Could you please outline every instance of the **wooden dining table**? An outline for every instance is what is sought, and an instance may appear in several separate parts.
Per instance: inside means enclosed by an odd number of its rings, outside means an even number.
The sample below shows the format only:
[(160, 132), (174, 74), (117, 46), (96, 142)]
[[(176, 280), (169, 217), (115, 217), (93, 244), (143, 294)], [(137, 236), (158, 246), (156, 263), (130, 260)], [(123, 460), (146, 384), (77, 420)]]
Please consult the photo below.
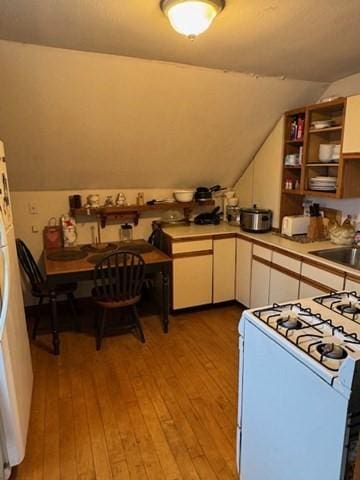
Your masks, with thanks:
[(143, 259), (145, 263), (145, 275), (159, 275), (161, 288), (159, 298), (160, 314), (162, 323), (163, 331), (168, 333), (169, 317), (169, 278), (172, 260), (170, 257), (144, 240), (140, 239), (126, 242), (111, 242), (108, 248), (101, 249), (89, 244), (85, 245), (79, 245), (75, 247), (67, 247), (44, 249), (44, 255), (45, 271), (48, 282), (52, 285), (76, 281), (75, 282), (93, 280), (93, 275), (94, 267), (99, 260), (117, 250), (138, 253)]

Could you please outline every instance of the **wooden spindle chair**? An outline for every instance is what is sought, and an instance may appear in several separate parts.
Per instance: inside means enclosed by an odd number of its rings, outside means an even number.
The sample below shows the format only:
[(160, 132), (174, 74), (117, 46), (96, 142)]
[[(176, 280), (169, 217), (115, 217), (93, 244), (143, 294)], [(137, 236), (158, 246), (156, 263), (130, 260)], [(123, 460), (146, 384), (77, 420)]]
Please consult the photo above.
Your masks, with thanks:
[(100, 350), (106, 322), (107, 311), (117, 309), (126, 309), (131, 313), (133, 320), (133, 328), (137, 329), (142, 343), (145, 339), (140, 319), (138, 314), (137, 307), (141, 297), (141, 291), (144, 280), (145, 270), (145, 263), (141, 256), (132, 252), (122, 251), (117, 251), (112, 253), (99, 261), (94, 269), (94, 287), (92, 291), (93, 299), (97, 307), (95, 323), (96, 327), (96, 349)]
[(53, 350), (55, 355), (60, 354), (60, 341), (58, 327), (57, 302), (59, 296), (65, 296), (69, 302), (75, 323), (75, 327), (78, 331), (79, 327), (74, 293), (77, 288), (77, 284), (73, 282), (56, 285), (55, 286), (49, 285), (48, 281), (43, 277), (38, 266), (35, 261), (29, 249), (22, 240), (16, 239), (17, 256), (24, 272), (29, 280), (31, 287), (31, 292), (34, 297), (39, 299), (37, 307), (37, 316), (34, 323), (32, 334), (32, 339), (35, 340), (39, 323), (41, 318), (41, 308), (45, 300), (48, 299), (51, 307), (51, 325)]

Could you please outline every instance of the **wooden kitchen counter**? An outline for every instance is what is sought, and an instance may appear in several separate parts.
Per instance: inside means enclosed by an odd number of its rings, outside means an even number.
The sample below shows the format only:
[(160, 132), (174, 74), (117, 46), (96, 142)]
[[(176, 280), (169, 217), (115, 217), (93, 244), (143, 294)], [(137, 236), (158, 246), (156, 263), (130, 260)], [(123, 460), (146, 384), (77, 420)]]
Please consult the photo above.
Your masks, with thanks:
[(276, 232), (258, 233), (252, 233), (241, 230), (239, 226), (232, 226), (224, 222), (217, 225), (197, 225), (191, 224), (188, 226), (168, 226), (163, 229), (164, 233), (171, 239), (171, 242), (178, 242), (209, 238), (221, 238), (221, 236), (233, 236), (237, 238), (244, 238), (256, 244), (262, 245), (271, 249), (279, 249), (331, 268), (340, 272), (346, 273), (360, 280), (360, 274), (359, 270), (313, 255), (312, 252), (319, 250), (340, 248), (329, 241), (320, 241), (305, 243), (300, 243), (283, 237)]

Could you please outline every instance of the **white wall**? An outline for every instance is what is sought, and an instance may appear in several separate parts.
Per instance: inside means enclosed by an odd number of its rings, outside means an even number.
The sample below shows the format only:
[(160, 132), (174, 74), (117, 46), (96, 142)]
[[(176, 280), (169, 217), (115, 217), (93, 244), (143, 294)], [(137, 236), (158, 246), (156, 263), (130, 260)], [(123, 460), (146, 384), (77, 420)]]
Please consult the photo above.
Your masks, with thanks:
[(357, 73), (334, 82), (325, 90), (321, 96), (321, 98), (325, 98), (333, 96), (346, 96), (344, 97), (360, 94), (360, 73)]
[(247, 168), (236, 184), (234, 188), (236, 195), (239, 199), (239, 206), (247, 208), (252, 206), (254, 202), (254, 177), (253, 179), (254, 171), (254, 162), (252, 161)]
[(168, 188), (215, 184), (232, 185), (247, 165), (283, 111), (318, 98), (328, 84), (248, 75), (154, 61), (0, 41), (1, 72), (0, 79), (0, 137), (6, 144), (10, 180), (13, 190), (22, 191), (45, 190), (66, 190), (84, 188)]
[(281, 176), (282, 164), (284, 125), (283, 118), (281, 118), (257, 153), (245, 172), (234, 187), (237, 194), (241, 206), (249, 206), (255, 203), (258, 208), (265, 208), (273, 211), (273, 227), (279, 227), (280, 202)]

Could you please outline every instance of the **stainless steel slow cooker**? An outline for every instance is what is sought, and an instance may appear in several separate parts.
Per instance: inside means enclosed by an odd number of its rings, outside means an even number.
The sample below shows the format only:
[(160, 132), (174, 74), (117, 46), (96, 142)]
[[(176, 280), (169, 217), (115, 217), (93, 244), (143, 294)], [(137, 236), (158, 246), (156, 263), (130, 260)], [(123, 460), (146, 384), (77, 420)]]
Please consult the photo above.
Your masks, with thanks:
[(227, 206), (226, 209), (226, 216), (227, 220), (230, 225), (239, 226), (240, 224), (240, 207)]
[(252, 232), (267, 232), (271, 230), (272, 226), (272, 211), (265, 209), (259, 209), (255, 206), (252, 208), (244, 208), (240, 209), (240, 224), (241, 228), (245, 231)]

